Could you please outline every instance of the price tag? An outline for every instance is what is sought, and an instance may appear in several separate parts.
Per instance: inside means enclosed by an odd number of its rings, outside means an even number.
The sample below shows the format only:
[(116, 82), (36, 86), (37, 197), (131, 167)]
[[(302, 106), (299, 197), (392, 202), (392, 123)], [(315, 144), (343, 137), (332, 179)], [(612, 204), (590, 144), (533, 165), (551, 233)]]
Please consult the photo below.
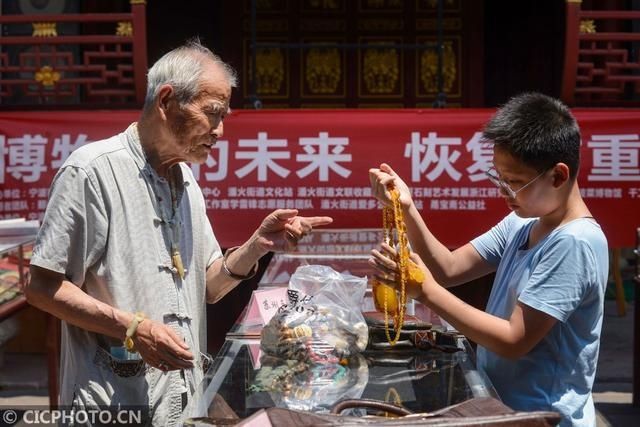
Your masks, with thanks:
[(287, 295), (287, 287), (279, 287), (277, 288), (263, 290), (259, 289), (253, 291), (249, 306), (249, 310), (245, 319), (245, 324), (259, 324), (266, 325), (277, 312), (280, 307), (288, 302)]

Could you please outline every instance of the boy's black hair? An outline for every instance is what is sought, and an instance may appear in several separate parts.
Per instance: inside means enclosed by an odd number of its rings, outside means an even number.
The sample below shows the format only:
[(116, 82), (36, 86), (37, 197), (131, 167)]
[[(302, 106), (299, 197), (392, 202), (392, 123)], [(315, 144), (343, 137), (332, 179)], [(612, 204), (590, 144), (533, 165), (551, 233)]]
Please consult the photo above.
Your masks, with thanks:
[(540, 93), (524, 93), (513, 98), (500, 108), (486, 125), (483, 131), (483, 139), (505, 150), (524, 163), (534, 168), (540, 173), (551, 168), (558, 163), (563, 162), (569, 167), (571, 180), (575, 178), (579, 170), (580, 156), (580, 144), (581, 140), (579, 126), (567, 106), (560, 101)]

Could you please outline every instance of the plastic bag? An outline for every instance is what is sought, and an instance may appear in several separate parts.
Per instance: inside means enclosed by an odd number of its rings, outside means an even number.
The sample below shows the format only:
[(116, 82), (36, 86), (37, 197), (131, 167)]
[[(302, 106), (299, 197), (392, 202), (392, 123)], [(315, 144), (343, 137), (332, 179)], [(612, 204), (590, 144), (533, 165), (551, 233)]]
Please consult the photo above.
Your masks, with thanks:
[(368, 329), (361, 311), (362, 304), (367, 286), (367, 279), (339, 273), (327, 266), (319, 265), (300, 266), (290, 278), (288, 294), (289, 302), (281, 307), (262, 331), (261, 347), (264, 352), (271, 356), (289, 360), (297, 360), (312, 364), (323, 363), (337, 363), (362, 351), (366, 348), (368, 337)]
[(360, 398), (368, 382), (368, 363), (362, 355), (356, 354), (350, 358), (346, 365), (338, 363), (326, 363), (310, 365), (304, 361), (285, 360), (265, 355), (262, 359), (262, 366), (255, 376), (249, 389), (250, 393), (249, 401), (259, 408), (273, 405), (290, 409), (318, 412), (329, 412), (331, 408), (338, 400)]

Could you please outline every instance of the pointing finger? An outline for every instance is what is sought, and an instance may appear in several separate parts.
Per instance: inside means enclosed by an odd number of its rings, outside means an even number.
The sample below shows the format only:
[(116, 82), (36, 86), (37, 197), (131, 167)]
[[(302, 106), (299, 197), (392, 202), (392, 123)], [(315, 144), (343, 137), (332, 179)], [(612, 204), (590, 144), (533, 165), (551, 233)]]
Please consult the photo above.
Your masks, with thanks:
[(304, 217), (303, 220), (304, 222), (312, 227), (327, 225), (332, 223), (333, 222), (333, 218), (328, 216), (318, 216), (314, 217)]

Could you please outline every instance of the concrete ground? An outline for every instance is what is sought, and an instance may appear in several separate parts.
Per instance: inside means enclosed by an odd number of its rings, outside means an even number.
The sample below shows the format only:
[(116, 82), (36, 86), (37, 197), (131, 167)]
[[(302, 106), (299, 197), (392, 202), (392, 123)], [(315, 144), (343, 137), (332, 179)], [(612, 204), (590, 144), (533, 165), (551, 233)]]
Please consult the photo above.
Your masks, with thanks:
[[(636, 427), (640, 425), (640, 408), (632, 408), (632, 367), (633, 305), (628, 303), (628, 312), (623, 318), (617, 315), (615, 301), (606, 301), (600, 356), (593, 395), (596, 403), (597, 417), (597, 427)], [(48, 406), (47, 372), (45, 355), (5, 354), (4, 363), (0, 370), (0, 410), (34, 405), (41, 406)]]

